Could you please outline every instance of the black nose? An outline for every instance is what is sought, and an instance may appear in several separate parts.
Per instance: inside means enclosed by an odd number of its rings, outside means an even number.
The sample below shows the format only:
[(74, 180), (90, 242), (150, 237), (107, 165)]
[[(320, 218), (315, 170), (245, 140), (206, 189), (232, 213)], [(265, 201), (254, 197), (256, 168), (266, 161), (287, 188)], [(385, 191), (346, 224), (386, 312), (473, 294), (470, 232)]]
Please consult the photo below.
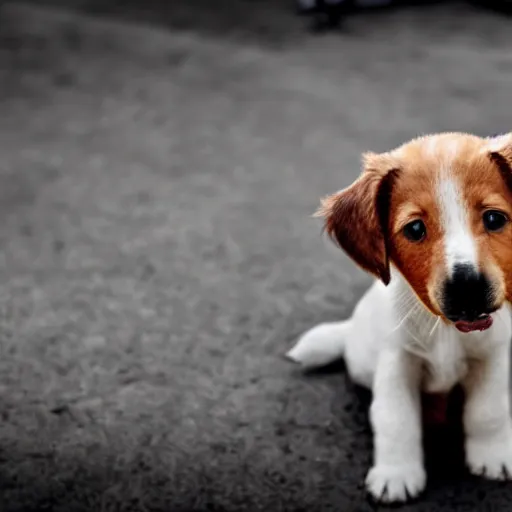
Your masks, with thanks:
[(493, 310), (493, 293), (491, 284), (487, 277), (482, 273), (476, 270), (472, 265), (466, 264), (458, 264), (454, 267), (452, 276), (445, 283), (443, 291), (442, 308), (445, 315), (449, 320), (456, 321), (460, 320), (473, 321), (483, 314), (490, 314)]

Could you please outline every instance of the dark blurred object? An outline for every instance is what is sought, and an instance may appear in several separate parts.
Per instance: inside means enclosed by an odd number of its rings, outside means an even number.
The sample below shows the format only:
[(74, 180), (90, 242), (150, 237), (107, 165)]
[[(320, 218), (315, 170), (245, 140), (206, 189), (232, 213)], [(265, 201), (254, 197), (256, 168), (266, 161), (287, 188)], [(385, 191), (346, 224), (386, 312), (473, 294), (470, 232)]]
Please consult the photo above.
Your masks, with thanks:
[(297, 9), (300, 15), (312, 16), (313, 20), (313, 28), (316, 30), (335, 28), (339, 25), (341, 19), (349, 10), (353, 9), (353, 1), (337, 1), (331, 2), (327, 0), (297, 0)]
[(509, 14), (512, 14), (512, 0), (470, 0), (470, 3), (484, 8), (493, 10)]
[(359, 9), (369, 8), (386, 7), (396, 2), (392, 0), (296, 0), (297, 9), (299, 14), (311, 16), (313, 20), (313, 28), (316, 30), (325, 30), (337, 28), (344, 16)]
[[(408, 2), (404, 0), (295, 0), (297, 10), (300, 15), (309, 16), (313, 19), (312, 28), (317, 31), (336, 29), (344, 17), (351, 13), (369, 8), (395, 7), (400, 5), (429, 3), (427, 2)], [(473, 5), (505, 13), (512, 14), (512, 0), (468, 0)]]

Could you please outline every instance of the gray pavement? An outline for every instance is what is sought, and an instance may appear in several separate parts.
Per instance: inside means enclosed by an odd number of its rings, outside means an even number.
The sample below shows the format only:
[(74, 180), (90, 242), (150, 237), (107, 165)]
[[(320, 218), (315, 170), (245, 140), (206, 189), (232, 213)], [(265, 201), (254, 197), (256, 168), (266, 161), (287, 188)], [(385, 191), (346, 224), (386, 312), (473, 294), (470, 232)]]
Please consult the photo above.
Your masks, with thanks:
[[(371, 459), (371, 440), (366, 419), (366, 399), (347, 382), (343, 369), (304, 377), (282, 355), (302, 330), (320, 321), (346, 317), (370, 280), (322, 237), (319, 223), (310, 217), (322, 195), (346, 186), (357, 176), (361, 151), (386, 149), (420, 133), (459, 129), (484, 134), (511, 130), (512, 43), (509, 19), (458, 2), (351, 17), (339, 33), (315, 38), (282, 2), (268, 19), (270, 2), (238, 4), (234, 12), (223, 1), (209, 18), (203, 10), (211, 3), (194, 1), (197, 17), (176, 2), (188, 23), (160, 16), (159, 23), (132, 24), (139, 16), (99, 16), (91, 9), (64, 11), (13, 2), (4, 6), (0, 22), (0, 243), (0, 511), (78, 511), (372, 511), (361, 484)], [(433, 432), (429, 491), (404, 511), (509, 511), (512, 503), (512, 486), (470, 479), (461, 468), (456, 431)]]

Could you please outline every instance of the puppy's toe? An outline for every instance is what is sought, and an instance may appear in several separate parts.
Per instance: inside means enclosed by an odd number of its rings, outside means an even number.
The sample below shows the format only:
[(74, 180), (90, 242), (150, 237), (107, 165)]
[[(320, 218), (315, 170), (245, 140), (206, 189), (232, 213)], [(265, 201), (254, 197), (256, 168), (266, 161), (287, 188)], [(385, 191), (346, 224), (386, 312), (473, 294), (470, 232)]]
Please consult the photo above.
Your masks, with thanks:
[(375, 500), (384, 503), (394, 503), (405, 502), (418, 496), (424, 490), (426, 483), (426, 475), (425, 471), (421, 465), (385, 466), (375, 466), (370, 470), (366, 479), (366, 486), (368, 491)]
[(479, 439), (468, 438), (466, 442), (466, 455), (468, 468), (472, 474), (492, 480), (512, 480), (512, 431), (510, 435), (505, 437), (501, 436)]

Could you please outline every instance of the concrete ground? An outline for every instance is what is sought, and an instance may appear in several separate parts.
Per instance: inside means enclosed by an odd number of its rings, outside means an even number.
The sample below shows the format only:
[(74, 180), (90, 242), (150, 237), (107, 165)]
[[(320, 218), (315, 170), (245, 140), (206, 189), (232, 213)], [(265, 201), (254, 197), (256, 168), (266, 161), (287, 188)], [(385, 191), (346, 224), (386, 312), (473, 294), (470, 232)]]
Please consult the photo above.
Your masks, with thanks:
[[(370, 280), (322, 237), (319, 223), (310, 218), (320, 196), (345, 186), (357, 176), (361, 151), (386, 149), (420, 133), (442, 130), (464, 130), (487, 134), (511, 129), (512, 42), (508, 19), (458, 3), (389, 11), (350, 18), (339, 33), (317, 38), (309, 33), (283, 2), (271, 12), (269, 2), (238, 4), (234, 12), (223, 2), (206, 16), (207, 3), (196, 0), (187, 8), (175, 0), (189, 22), (161, 15), (160, 26), (126, 23), (131, 16), (89, 17), (90, 9), (67, 12), (13, 2), (4, 6), (0, 20), (0, 260), (0, 508), (1, 512), (61, 511), (251, 511), (365, 512), (373, 509), (361, 486), (371, 458), (371, 441), (366, 418), (367, 398), (347, 383), (343, 369), (305, 377), (281, 356), (300, 332), (320, 321), (346, 316)], [(429, 488), (421, 500), (403, 511), (509, 511), (512, 486), (471, 479), (462, 470), (457, 428), (429, 434)]]

